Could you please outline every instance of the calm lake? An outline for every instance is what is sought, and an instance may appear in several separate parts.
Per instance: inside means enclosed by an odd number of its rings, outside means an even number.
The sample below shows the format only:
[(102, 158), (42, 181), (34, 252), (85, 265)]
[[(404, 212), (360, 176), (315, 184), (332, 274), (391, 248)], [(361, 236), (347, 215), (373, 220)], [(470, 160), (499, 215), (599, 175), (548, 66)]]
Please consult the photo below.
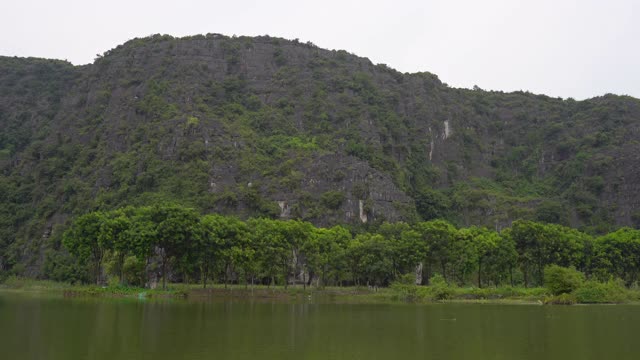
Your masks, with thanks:
[(88, 299), (69, 299), (0, 292), (0, 359), (109, 359), (172, 359), (466, 359), (635, 359), (640, 359), (640, 306), (569, 306), (435, 304), (431, 305), (374, 305), (253, 303), (249, 301), (209, 302)]

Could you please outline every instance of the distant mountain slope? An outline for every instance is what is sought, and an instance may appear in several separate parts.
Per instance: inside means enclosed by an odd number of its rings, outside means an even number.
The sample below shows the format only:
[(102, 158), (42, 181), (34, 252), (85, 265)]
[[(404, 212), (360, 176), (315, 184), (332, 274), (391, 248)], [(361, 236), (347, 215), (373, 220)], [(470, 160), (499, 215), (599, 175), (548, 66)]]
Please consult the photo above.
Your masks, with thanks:
[(342, 223), (374, 225), (384, 221), (446, 218), (461, 225), (479, 224), (500, 229), (519, 217), (573, 225), (595, 233), (640, 222), (640, 100), (629, 97), (609, 95), (584, 101), (565, 100), (519, 92), (509, 93), (449, 88), (430, 73), (405, 74), (342, 51), (327, 51), (312, 45), (270, 37), (229, 37), (214, 35), (179, 38), (158, 35), (130, 41), (104, 54), (91, 65), (76, 67), (63, 61), (0, 57), (0, 270), (15, 267), (30, 274), (41, 272), (45, 250), (59, 246), (59, 235), (69, 217), (96, 209), (168, 201), (184, 203), (204, 211), (251, 216), (302, 218), (319, 225)]

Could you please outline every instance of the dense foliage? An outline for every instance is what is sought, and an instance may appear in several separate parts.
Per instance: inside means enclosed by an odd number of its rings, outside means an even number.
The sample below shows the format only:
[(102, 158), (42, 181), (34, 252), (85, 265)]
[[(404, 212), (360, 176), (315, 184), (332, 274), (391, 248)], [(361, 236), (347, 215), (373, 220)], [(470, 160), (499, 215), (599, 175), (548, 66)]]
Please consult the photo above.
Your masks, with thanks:
[[(425, 271), (447, 273), (447, 279), (465, 279), (473, 271), (464, 260), (452, 261), (452, 250), (441, 245), (451, 243), (461, 246), (472, 239), (483, 244), (476, 255), (480, 274), (478, 284), (502, 282), (511, 277), (510, 269), (527, 284), (542, 283), (545, 266), (575, 264), (577, 269), (596, 275), (605, 267), (629, 283), (635, 276), (628, 270), (638, 261), (626, 255), (635, 250), (609, 242), (605, 251), (589, 245), (584, 238), (567, 245), (567, 238), (586, 236), (561, 229), (569, 225), (591, 235), (607, 234), (623, 226), (640, 227), (640, 167), (637, 163), (640, 102), (632, 97), (609, 95), (583, 101), (557, 99), (523, 92), (505, 93), (450, 88), (430, 73), (404, 74), (343, 51), (327, 51), (308, 44), (269, 37), (231, 37), (209, 34), (183, 38), (157, 35), (130, 41), (101, 55), (92, 65), (74, 66), (64, 61), (0, 57), (0, 273), (44, 277), (62, 271), (51, 263), (63, 263), (77, 279), (92, 273), (66, 257), (61, 240), (70, 220), (92, 210), (106, 214), (118, 208), (176, 202), (202, 213), (217, 213), (240, 218), (295, 219), (322, 227), (341, 225), (355, 228), (357, 241), (381, 258), (389, 254), (381, 239), (410, 239), (424, 233), (422, 222), (441, 218), (448, 222), (433, 222), (432, 248), (428, 254), (420, 247), (402, 249), (408, 258), (396, 257), (390, 265), (367, 265), (355, 278), (387, 282), (386, 268), (408, 267), (415, 257), (426, 256)], [(187, 230), (163, 228), (147, 236), (162, 239), (166, 266), (176, 250), (172, 238), (188, 236)], [(496, 232), (509, 228), (518, 254), (517, 266), (491, 249), (510, 252)], [(143, 255), (119, 257), (116, 268), (140, 269)], [(560, 225), (533, 230), (510, 223), (520, 219)], [(99, 263), (106, 255), (88, 244), (76, 248)], [(453, 227), (485, 226), (496, 231), (469, 228), (453, 239), (448, 232)], [(385, 222), (410, 224), (413, 233), (380, 225)], [(183, 272), (192, 276), (211, 270), (205, 269)], [(270, 264), (273, 277), (282, 265)], [(381, 227), (381, 234), (363, 233)], [(123, 225), (116, 219), (112, 231)], [(545, 243), (538, 249), (531, 242)], [(535, 230), (535, 241), (527, 234)], [(575, 258), (581, 252), (590, 256)]]
[[(581, 287), (585, 275), (592, 280), (622, 279), (628, 285), (637, 284), (640, 263), (629, 261), (619, 264), (620, 250), (624, 249), (626, 258), (633, 259), (640, 255), (640, 230), (625, 229), (596, 238), (564, 226), (517, 220), (512, 227), (499, 233), (485, 228), (472, 227), (459, 229), (444, 220), (433, 220), (410, 225), (406, 223), (384, 223), (371, 231), (353, 233), (344, 227), (318, 228), (307, 222), (296, 220), (283, 221), (260, 218), (245, 221), (217, 214), (199, 215), (195, 210), (176, 205), (146, 207), (129, 207), (107, 212), (91, 212), (78, 217), (64, 235), (62, 241), (71, 259), (50, 258), (49, 265), (54, 280), (106, 282), (105, 275), (119, 278), (120, 282), (139, 286), (170, 277), (172, 281), (201, 282), (205, 287), (210, 278), (222, 283), (300, 284), (317, 286), (350, 284), (355, 285), (386, 286), (393, 282), (421, 284), (429, 279), (460, 285), (492, 286), (507, 285), (546, 285), (553, 294), (569, 293)], [(594, 287), (584, 289), (580, 296), (589, 297), (588, 292), (600, 291)], [(76, 268), (87, 269), (78, 279)]]

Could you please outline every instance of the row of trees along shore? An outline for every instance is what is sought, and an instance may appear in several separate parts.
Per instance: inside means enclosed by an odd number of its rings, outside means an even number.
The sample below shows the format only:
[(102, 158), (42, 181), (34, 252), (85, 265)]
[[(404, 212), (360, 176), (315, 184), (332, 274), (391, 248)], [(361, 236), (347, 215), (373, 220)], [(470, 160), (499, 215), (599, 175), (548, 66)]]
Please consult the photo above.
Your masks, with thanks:
[(149, 274), (157, 274), (166, 289), (166, 281), (199, 282), (205, 287), (211, 278), (220, 283), (302, 285), (357, 285), (386, 286), (403, 276), (418, 273), (417, 280), (424, 285), (433, 274), (440, 274), (451, 284), (479, 286), (543, 286), (545, 266), (554, 265), (574, 267), (590, 278), (602, 280), (620, 278), (629, 286), (636, 283), (640, 269), (640, 232), (626, 227), (597, 238), (574, 229), (558, 225), (519, 220), (500, 232), (478, 227), (457, 228), (442, 219), (410, 224), (401, 222), (380, 224), (374, 231), (352, 230), (342, 226), (319, 228), (307, 222), (295, 220), (250, 219), (246, 221), (216, 214), (202, 215), (195, 210), (177, 205), (128, 207), (107, 212), (97, 211), (78, 216), (63, 236), (62, 243), (71, 256), (48, 265), (48, 273), (57, 280), (79, 282), (103, 282), (105, 272), (125, 284), (141, 286), (149, 283)]

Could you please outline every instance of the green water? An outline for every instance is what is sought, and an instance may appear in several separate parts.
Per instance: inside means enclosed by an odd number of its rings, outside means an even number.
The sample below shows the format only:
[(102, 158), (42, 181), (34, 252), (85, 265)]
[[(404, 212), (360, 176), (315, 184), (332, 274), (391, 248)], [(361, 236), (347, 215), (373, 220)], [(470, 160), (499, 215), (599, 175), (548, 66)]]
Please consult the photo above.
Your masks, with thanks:
[(52, 298), (0, 292), (0, 359), (44, 359), (48, 360), (97, 359), (343, 359), (607, 359), (640, 359), (640, 306), (533, 306), (523, 305), (381, 305), (297, 304), (236, 302), (158, 302), (133, 300), (75, 299)]

